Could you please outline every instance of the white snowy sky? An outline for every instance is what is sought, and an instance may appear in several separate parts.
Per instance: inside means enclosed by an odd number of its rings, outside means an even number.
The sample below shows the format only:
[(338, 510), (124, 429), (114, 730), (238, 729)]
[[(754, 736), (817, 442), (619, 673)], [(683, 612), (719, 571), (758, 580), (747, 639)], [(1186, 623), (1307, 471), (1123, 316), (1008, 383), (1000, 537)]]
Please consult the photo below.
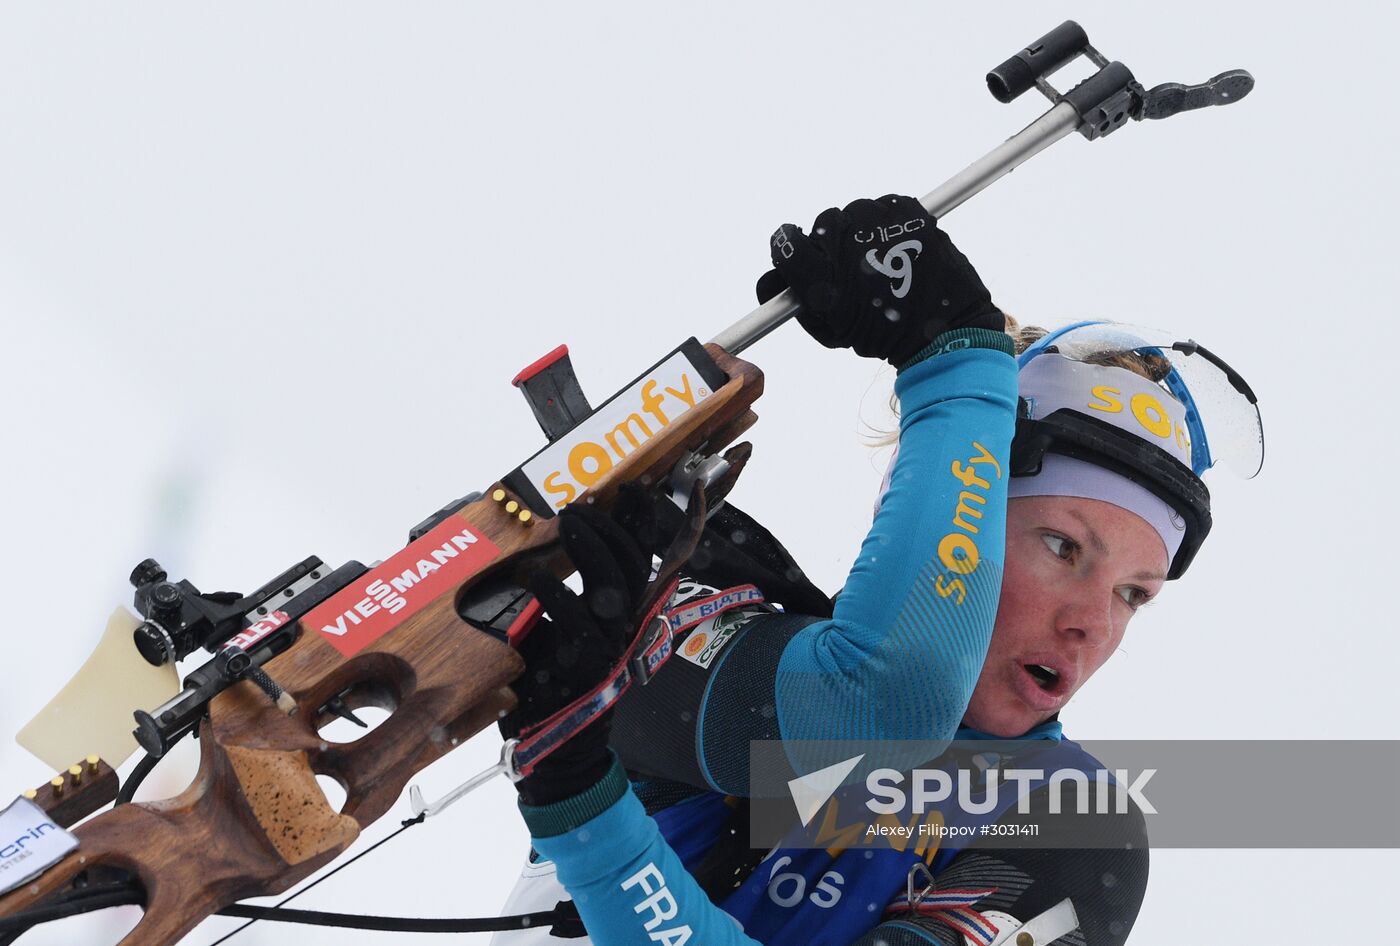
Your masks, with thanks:
[[(863, 195), (923, 193), (1040, 114), (1046, 103), (1033, 93), (1006, 107), (985, 92), (985, 70), (1066, 17), (1078, 18), (1102, 53), (1124, 60), (1147, 86), (1249, 67), (1260, 85), (1244, 104), (1132, 127), (1100, 143), (1067, 139), (949, 217), (947, 227), (1007, 311), (1045, 324), (1096, 315), (1171, 327), (1226, 356), (1261, 395), (1269, 458), (1258, 480), (1213, 479), (1217, 526), (1188, 577), (1138, 618), (1118, 654), (1063, 716), (1076, 738), (1400, 738), (1392, 678), (1400, 657), (1389, 600), (1398, 516), (1383, 482), (1392, 463), (1389, 364), (1397, 339), (1393, 307), (1394, 125), (1388, 118), (1394, 14), (1377, 4), (1140, 3), (1010, 1), (997, 4), (873, 3), (7, 3), (0, 7), (0, 414), (3, 427), (0, 564), (10, 603), (0, 656), (0, 733), (13, 733), (85, 658), (134, 563), (150, 554), (203, 588), (249, 590), (308, 553), (333, 561), (387, 558), (426, 512), (509, 471), (543, 441), (509, 378), (562, 341), (595, 403), (688, 335), (706, 339), (748, 311), (771, 229)], [(761, 513), (823, 587), (838, 587), (864, 532), (885, 457), (861, 444), (862, 425), (887, 426), (888, 370), (818, 347), (789, 325), (747, 353), (768, 375), (751, 464), (734, 498)], [(1158, 852), (1133, 943), (1347, 940), (1392, 899), (1400, 852)], [(527, 843), (502, 780), (297, 902), (307, 908), (435, 915), (491, 914), (505, 898)], [(413, 937), (257, 925), (237, 944), (409, 942)], [(488, 733), (422, 775), (430, 797), (493, 760), (499, 740)], [(52, 773), (6, 738), (0, 745), (0, 796), (43, 782)], [(109, 919), (30, 936), (34, 943), (112, 942)], [(149, 781), (146, 794), (174, 794), (190, 773), (176, 762)], [(186, 939), (203, 946), (231, 925), (216, 918)], [(406, 803), (365, 835), (375, 839), (408, 810)]]

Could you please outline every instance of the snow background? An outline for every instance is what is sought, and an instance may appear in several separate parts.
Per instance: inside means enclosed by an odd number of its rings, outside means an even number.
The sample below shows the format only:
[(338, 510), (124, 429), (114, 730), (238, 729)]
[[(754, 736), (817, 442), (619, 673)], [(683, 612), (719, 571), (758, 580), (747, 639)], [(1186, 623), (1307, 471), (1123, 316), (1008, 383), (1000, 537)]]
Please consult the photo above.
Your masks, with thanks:
[[(951, 215), (947, 226), (1007, 311), (1044, 324), (1097, 315), (1171, 327), (1222, 354), (1251, 380), (1264, 408), (1270, 457), (1257, 481), (1213, 477), (1218, 525), (1189, 576), (1137, 619), (1119, 654), (1064, 715), (1076, 738), (1400, 738), (1391, 679), (1400, 654), (1389, 601), (1397, 514), (1377, 479), (1388, 465), (1388, 350), (1395, 346), (1392, 246), (1394, 125), (1383, 117), (1395, 13), (1367, 4), (1283, 5), (1261, 19), (1258, 4), (1017, 3), (976, 6), (921, 3), (501, 4), (421, 3), (9, 3), (0, 8), (0, 415), (3, 428), (0, 566), (11, 601), (1, 649), (0, 732), (13, 733), (86, 656), (136, 561), (150, 555), (202, 587), (249, 590), (311, 552), (333, 563), (389, 557), (425, 513), (504, 474), (543, 442), (510, 377), (563, 340), (595, 404), (691, 333), (706, 339), (748, 311), (771, 229), (861, 196), (925, 192), (1044, 111), (1037, 94), (1003, 107), (982, 86), (985, 71), (1065, 17), (1079, 18), (1102, 53), (1125, 60), (1147, 86), (1246, 66), (1260, 82), (1246, 104), (1138, 126), (1096, 144), (1069, 138)], [(861, 434), (893, 423), (885, 408), (891, 373), (814, 344), (789, 325), (746, 353), (768, 376), (753, 460), (734, 497), (761, 514), (824, 588), (838, 587), (865, 530), (886, 454), (862, 445)], [(1209, 930), (1211, 940), (1297, 943), (1364, 930), (1365, 907), (1389, 903), (1400, 854), (1391, 852), (1159, 851), (1133, 944), (1163, 944)], [(414, 915), (489, 915), (504, 901), (527, 845), (503, 779), (297, 902), (298, 907)], [(486, 733), (420, 777), (430, 798), (494, 760), (499, 740)], [(391, 936), (258, 924), (235, 943), (388, 943)], [(31, 934), (24, 943), (114, 942), (122, 919), (109, 916)], [(0, 783), (15, 794), (52, 774), (7, 739), (0, 747)], [(175, 794), (192, 771), (172, 763), (147, 782), (142, 797)], [(233, 924), (216, 917), (185, 940), (203, 946)]]

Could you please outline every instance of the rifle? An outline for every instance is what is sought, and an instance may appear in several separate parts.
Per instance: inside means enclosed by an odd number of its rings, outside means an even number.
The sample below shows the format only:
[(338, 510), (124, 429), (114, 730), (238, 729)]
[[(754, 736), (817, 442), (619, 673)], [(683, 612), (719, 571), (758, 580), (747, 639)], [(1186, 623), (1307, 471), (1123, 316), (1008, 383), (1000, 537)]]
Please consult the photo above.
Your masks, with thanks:
[[(148, 559), (131, 573), (140, 621), (132, 630), (133, 644), (148, 665), (170, 667), (202, 648), (213, 656), (185, 677), (181, 691), (158, 707), (137, 709), (135, 738), (148, 755), (120, 790), (99, 758), (73, 768), (31, 799), (57, 825), (70, 826), (109, 802), (118, 804), (75, 828), (77, 847), (26, 884), (0, 896), (0, 940), (48, 915), (119, 902), (93, 893), (122, 887), (146, 915), (121, 944), (172, 944), (210, 915), (239, 900), (283, 891), (327, 866), (393, 805), (413, 775), (514, 707), (510, 684), (524, 669), (511, 644), (538, 616), (539, 608), (521, 588), (526, 570), (541, 566), (562, 577), (573, 569), (557, 548), (555, 512), (573, 501), (609, 505), (622, 483), (638, 482), (685, 502), (696, 482), (703, 483), (711, 507), (723, 500), (751, 453), (738, 439), (757, 419), (751, 408), (763, 389), (762, 372), (737, 356), (800, 309), (796, 298), (784, 291), (704, 344), (690, 337), (595, 409), (585, 397), (562, 345), (515, 377), (549, 444), (489, 486), (450, 503), (412, 528), (408, 545), (372, 568), (353, 561), (332, 569), (315, 556), (298, 562), (249, 595), (207, 594)], [(921, 200), (938, 218), (1073, 130), (1094, 141), (1136, 121), (1239, 100), (1253, 88), (1250, 74), (1236, 69), (1195, 87), (1169, 83), (1146, 91), (1125, 67), (1098, 54), (1079, 25), (1068, 21), (1013, 56), (987, 76), (993, 96), (1008, 102), (1034, 86), (1054, 103), (1044, 115)], [(186, 791), (159, 803), (129, 801), (139, 779), (177, 740), (196, 732), (201, 746), (199, 773)], [(327, 742), (319, 729), (368, 705), (391, 713), (381, 725), (352, 743)], [(1082, 55), (1099, 70), (1063, 95), (1048, 84), (1048, 75)], [(346, 790), (344, 806), (331, 807), (315, 779), (329, 775)]]

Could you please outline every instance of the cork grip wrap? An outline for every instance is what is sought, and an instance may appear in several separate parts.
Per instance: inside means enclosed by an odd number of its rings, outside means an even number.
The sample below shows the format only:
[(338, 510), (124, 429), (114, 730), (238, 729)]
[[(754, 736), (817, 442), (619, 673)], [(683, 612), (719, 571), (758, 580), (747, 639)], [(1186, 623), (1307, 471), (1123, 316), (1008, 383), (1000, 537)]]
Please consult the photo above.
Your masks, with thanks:
[[(77, 827), (78, 850), (30, 884), (0, 899), (0, 916), (21, 910), (67, 889), (79, 875), (101, 866), (132, 872), (146, 890), (145, 915), (121, 946), (173, 944), (214, 911), (238, 900), (287, 890), (349, 848), (364, 827), (386, 812), (415, 773), (515, 705), (508, 685), (523, 665), (510, 647), (460, 622), (449, 593), (363, 653), (345, 660), (315, 632), (306, 633), (290, 650), (268, 664), (268, 670), (304, 708), (288, 717), (251, 683), (240, 683), (215, 699), (200, 731), (201, 763), (193, 784), (174, 799), (122, 805)], [(333, 695), (362, 682), (393, 715), (355, 743), (335, 744), (321, 739), (311, 713)], [(346, 801), (340, 813), (330, 806), (315, 777), (332, 776), (346, 788)], [(314, 668), (333, 664), (337, 669), (316, 680)]]

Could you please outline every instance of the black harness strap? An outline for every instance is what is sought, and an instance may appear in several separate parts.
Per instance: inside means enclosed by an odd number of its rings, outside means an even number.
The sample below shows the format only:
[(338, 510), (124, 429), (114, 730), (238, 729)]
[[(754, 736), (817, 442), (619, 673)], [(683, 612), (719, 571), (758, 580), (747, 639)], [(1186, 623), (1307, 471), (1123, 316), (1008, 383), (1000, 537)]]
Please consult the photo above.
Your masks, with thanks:
[(236, 904), (219, 911), (217, 915), (259, 920), (265, 920), (340, 928), (393, 932), (454, 933), (509, 931), (557, 924), (572, 918), (577, 921), (577, 911), (562, 909), (562, 903), (552, 910), (512, 916), (484, 918), (415, 918), (349, 914)]
[[(507, 931), (549, 926), (555, 935), (569, 938), (583, 935), (581, 922), (571, 902), (563, 900), (551, 910), (518, 915), (483, 918), (421, 918), (350, 914), (237, 904), (219, 910), (216, 915), (255, 920), (263, 920), (340, 928), (392, 932), (461, 933)], [(115, 906), (145, 903), (145, 894), (137, 883), (129, 882), (75, 890), (58, 902), (38, 907), (0, 919), (0, 942), (9, 943), (36, 925)]]

